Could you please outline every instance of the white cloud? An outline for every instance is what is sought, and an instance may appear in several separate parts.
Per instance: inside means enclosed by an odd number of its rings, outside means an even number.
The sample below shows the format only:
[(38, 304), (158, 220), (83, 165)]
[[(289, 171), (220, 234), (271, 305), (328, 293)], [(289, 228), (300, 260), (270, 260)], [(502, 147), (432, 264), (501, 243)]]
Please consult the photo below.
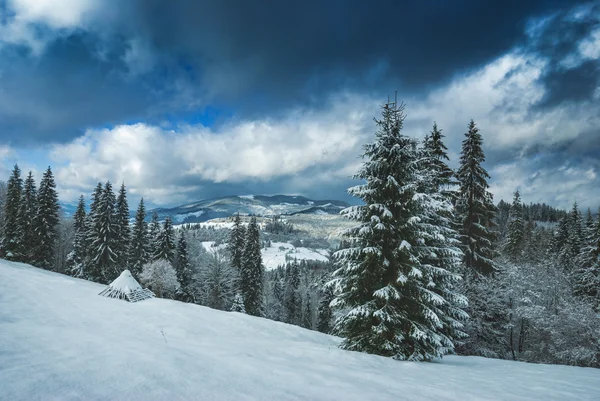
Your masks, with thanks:
[[(86, 20), (94, 10), (102, 3), (98, 0), (7, 0), (7, 17), (4, 23), (0, 25), (0, 43), (24, 44), (30, 47), (35, 54), (39, 54), (43, 49), (47, 40), (67, 31), (85, 27)], [(37, 26), (42, 26), (46, 30), (38, 30)]]
[[(266, 181), (283, 177), (308, 183), (315, 179), (322, 183), (350, 176), (354, 171), (348, 170), (348, 164), (355, 166), (361, 145), (367, 141), (373, 128), (371, 119), (375, 112), (376, 101), (347, 96), (341, 100), (338, 95), (335, 104), (322, 111), (295, 109), (282, 119), (267, 119), (252, 121), (233, 121), (215, 130), (200, 126), (184, 126), (174, 131), (144, 124), (123, 125), (103, 130), (88, 130), (85, 135), (68, 144), (54, 146), (51, 157), (58, 164), (55, 169), (58, 181), (63, 187), (60, 192), (70, 200), (76, 198), (83, 186), (89, 192), (97, 181), (109, 180), (118, 183), (124, 180), (132, 193), (144, 196), (154, 203), (184, 201), (203, 181), (237, 183), (247, 180)], [(327, 171), (326, 175), (307, 176), (307, 170), (315, 168)]]
[[(519, 190), (526, 203), (533, 202), (545, 203), (568, 209), (577, 201), (580, 206), (585, 208), (590, 207), (594, 209), (598, 206), (598, 199), (600, 199), (600, 189), (594, 167), (588, 165), (594, 161), (587, 161), (577, 166), (567, 163), (560, 165), (542, 164), (535, 160), (527, 159), (523, 159), (495, 166), (490, 173), (495, 179), (490, 188), (495, 197), (496, 202), (502, 199), (510, 201), (515, 190)], [(535, 171), (532, 175), (531, 171)]]

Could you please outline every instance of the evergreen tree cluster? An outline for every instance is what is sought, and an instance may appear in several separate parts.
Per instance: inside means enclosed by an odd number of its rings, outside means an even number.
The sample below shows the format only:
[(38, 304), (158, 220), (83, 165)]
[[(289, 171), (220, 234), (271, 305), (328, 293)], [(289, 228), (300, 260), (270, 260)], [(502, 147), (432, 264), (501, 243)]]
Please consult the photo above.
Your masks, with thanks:
[(55, 181), (50, 167), (45, 170), (38, 189), (31, 171), (24, 182), (21, 176), (21, 169), (15, 165), (6, 187), (6, 197), (4, 202), (2, 228), (3, 226), (2, 253), (7, 259), (32, 264), (46, 269), (53, 270), (54, 266), (55, 249), (58, 235), (59, 215), (59, 207)]

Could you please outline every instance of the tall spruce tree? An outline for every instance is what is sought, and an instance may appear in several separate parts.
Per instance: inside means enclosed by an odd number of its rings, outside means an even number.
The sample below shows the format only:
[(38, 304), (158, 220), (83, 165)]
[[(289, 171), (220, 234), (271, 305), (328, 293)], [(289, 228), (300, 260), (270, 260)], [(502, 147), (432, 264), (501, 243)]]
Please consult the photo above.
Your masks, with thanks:
[(300, 272), (299, 267), (296, 261), (295, 261), (286, 267), (284, 300), (284, 320), (286, 323), (298, 325), (300, 323), (301, 301), (301, 297), (299, 292), (300, 282)]
[[(444, 217), (441, 208), (451, 212), (451, 205), (443, 202), (435, 206), (443, 197), (433, 189), (436, 185), (431, 181), (433, 172), (424, 170), (427, 158), (417, 147), (417, 142), (401, 134), (404, 117), (404, 106), (393, 103), (382, 106), (382, 119), (377, 121), (376, 141), (364, 147), (364, 164), (355, 177), (367, 183), (349, 189), (349, 193), (363, 200), (365, 205), (349, 207), (342, 213), (360, 224), (345, 233), (350, 245), (334, 254), (339, 267), (335, 272), (332, 284), (336, 285), (335, 304), (346, 311), (337, 319), (334, 332), (344, 338), (342, 348), (411, 360), (426, 360), (438, 357), (452, 350), (454, 346), (447, 325), (455, 320), (454, 315), (465, 315), (462, 311), (452, 312), (462, 300), (447, 284), (458, 279), (456, 275), (441, 267), (434, 265), (423, 257), (433, 248), (443, 248), (434, 241), (439, 234), (434, 227), (434, 222)], [(448, 252), (449, 260), (456, 257), (454, 250)], [(454, 298), (448, 301), (443, 296), (446, 292)], [(449, 310), (453, 315), (443, 315)]]
[(33, 258), (37, 266), (48, 269), (53, 269), (54, 254), (57, 236), (57, 228), (59, 221), (59, 207), (55, 181), (50, 167), (49, 166), (43, 175), (39, 188), (37, 203), (38, 207), (34, 223), (34, 227), (36, 238), (36, 245)]
[(116, 215), (117, 227), (116, 238), (117, 238), (115, 251), (118, 265), (120, 269), (128, 269), (129, 267), (130, 246), (131, 240), (131, 232), (129, 224), (129, 207), (128, 205), (126, 188), (124, 183), (122, 183), (116, 201)]
[(148, 228), (148, 223), (145, 221), (146, 217), (146, 212), (143, 198), (141, 198), (136, 213), (135, 220), (132, 232), (130, 251), (130, 266), (132, 274), (137, 278), (139, 278), (143, 266), (150, 261), (150, 246)]
[(193, 291), (192, 286), (193, 282), (192, 273), (192, 267), (189, 261), (187, 242), (185, 236), (185, 231), (182, 229), (178, 240), (173, 265), (177, 274), (177, 278), (180, 286), (176, 295), (177, 299), (185, 302), (189, 302), (193, 301)]
[(333, 316), (331, 307), (330, 305), (334, 298), (333, 286), (324, 286), (321, 291), (319, 304), (318, 311), (318, 315), (317, 330), (324, 333), (329, 334), (332, 328), (331, 326), (332, 316)]
[(573, 273), (574, 292), (576, 296), (582, 297), (590, 302), (597, 311), (600, 307), (600, 210), (595, 224), (592, 218), (592, 224), (587, 223), (586, 237), (580, 254), (577, 258), (576, 267)]
[(74, 219), (74, 229), (75, 231), (73, 245), (73, 249), (68, 257), (68, 272), (72, 277), (85, 278), (87, 277), (84, 265), (86, 252), (87, 228), (87, 219), (84, 196), (82, 194), (79, 199), (77, 208), (73, 217)]
[(575, 202), (571, 211), (569, 218), (569, 226), (568, 245), (570, 249), (569, 252), (573, 261), (580, 254), (582, 249), (584, 238), (582, 217), (580, 212), (578, 206), (577, 202)]
[(121, 273), (122, 269), (117, 263), (117, 256), (114, 250), (118, 247), (117, 242), (118, 223), (115, 208), (116, 198), (112, 188), (110, 181), (107, 181), (95, 206), (92, 218), (92, 232), (90, 244), (90, 274), (92, 280), (105, 283), (111, 282)]
[(171, 263), (173, 262), (175, 255), (175, 236), (172, 222), (171, 218), (167, 216), (164, 221), (163, 226), (158, 235), (156, 242), (156, 252), (154, 256), (154, 260), (158, 260), (163, 259), (168, 261)]
[(495, 237), (493, 230), (495, 225), (494, 220), (496, 209), (493, 203), (493, 196), (488, 190), (489, 186), (487, 181), (490, 177), (481, 164), (486, 160), (482, 148), (483, 140), (478, 128), (472, 119), (468, 126), (468, 130), (462, 143), (462, 148), (460, 160), (460, 166), (457, 172), (457, 177), (460, 186), (459, 199), (457, 205), (459, 221), (461, 225), (461, 239), (463, 244), (464, 262), (467, 269), (486, 275), (494, 272), (494, 264), (493, 259), (495, 255), (493, 244)]
[(514, 262), (519, 260), (521, 256), (523, 248), (525, 236), (525, 227), (523, 219), (523, 207), (518, 189), (514, 194), (513, 202), (510, 210), (508, 228), (508, 233), (504, 250), (508, 257)]
[[(454, 173), (450, 167), (446, 163), (449, 159), (447, 152), (447, 148), (443, 141), (444, 136), (441, 129), (440, 130), (435, 122), (431, 131), (425, 138), (423, 142), (423, 149), (427, 152), (431, 165), (429, 167), (437, 173), (433, 176), (434, 183), (440, 191), (450, 191), (455, 183)], [(452, 198), (454, 198), (454, 191), (451, 192)]]
[(23, 230), (19, 216), (19, 212), (21, 205), (23, 190), (23, 181), (21, 177), (21, 171), (17, 164), (13, 169), (10, 177), (7, 183), (7, 193), (4, 208), (4, 222), (3, 220), (4, 236), (2, 239), (2, 247), (6, 259), (18, 261), (21, 257), (20, 252), (20, 245), (23, 235)]
[(35, 263), (34, 254), (37, 240), (34, 223), (38, 208), (37, 191), (36, 185), (31, 170), (25, 180), (22, 200), (20, 207), (19, 217), (22, 230), (22, 237), (20, 243), (20, 249), (19, 253), (21, 256), (20, 260), (25, 263)]
[(230, 262), (231, 266), (235, 268), (239, 272), (241, 271), (242, 263), (242, 256), (244, 248), (245, 234), (245, 228), (241, 223), (241, 219), (239, 213), (234, 217), (234, 223), (230, 233), (229, 241), (228, 245), (228, 249), (230, 257)]
[(245, 304), (246, 313), (251, 315), (258, 316), (262, 315), (263, 282), (264, 270), (262, 263), (260, 236), (259, 228), (257, 222), (256, 217), (252, 217), (247, 229), (244, 247), (242, 257), (242, 263), (240, 288)]
[(156, 256), (158, 253), (158, 243), (161, 230), (158, 213), (155, 211), (152, 215), (150, 225), (149, 223), (148, 244), (148, 251), (150, 256), (152, 260), (157, 260)]
[(305, 294), (304, 308), (302, 316), (302, 327), (313, 330), (313, 322), (312, 311), (311, 296), (309, 291), (307, 290)]

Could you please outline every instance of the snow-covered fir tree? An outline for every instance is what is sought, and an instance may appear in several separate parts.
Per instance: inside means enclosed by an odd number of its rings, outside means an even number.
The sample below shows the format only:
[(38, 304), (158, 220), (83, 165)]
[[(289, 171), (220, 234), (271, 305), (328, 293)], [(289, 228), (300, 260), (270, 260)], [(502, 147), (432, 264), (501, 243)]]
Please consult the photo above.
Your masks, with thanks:
[(160, 231), (156, 240), (156, 247), (154, 256), (154, 260), (164, 259), (172, 263), (174, 259), (175, 255), (175, 235), (173, 226), (171, 218), (167, 216)]
[(275, 273), (275, 277), (271, 285), (271, 300), (270, 307), (268, 311), (268, 317), (273, 320), (280, 321), (284, 320), (284, 309), (285, 287), (283, 280), (279, 273), (279, 269)]
[(300, 323), (301, 307), (301, 298), (299, 290), (301, 281), (300, 276), (300, 270), (296, 260), (294, 262), (288, 265), (286, 269), (285, 281), (284, 304), (284, 318), (285, 322), (298, 325)]
[(241, 222), (241, 219), (239, 213), (234, 217), (234, 223), (232, 228), (230, 234), (228, 245), (228, 249), (230, 257), (230, 262), (231, 266), (235, 268), (239, 271), (241, 271), (242, 265), (242, 256), (244, 248), (245, 234), (245, 229)]
[(116, 199), (110, 181), (107, 181), (99, 198), (93, 202), (94, 207), (90, 215), (92, 222), (89, 248), (90, 264), (90, 273), (92, 280), (107, 283), (113, 281), (121, 272), (124, 269), (118, 265), (117, 256), (115, 251), (118, 247), (117, 242), (118, 222), (115, 210), (115, 205)]
[(58, 195), (56, 191), (56, 186), (51, 168), (49, 166), (44, 173), (40, 183), (38, 194), (37, 204), (38, 208), (34, 222), (34, 227), (36, 238), (36, 245), (33, 256), (36, 266), (48, 269), (52, 269), (54, 260), (55, 244), (57, 237), (57, 227), (59, 223), (59, 212)]
[(313, 317), (312, 313), (313, 313), (311, 301), (311, 293), (307, 290), (304, 297), (304, 306), (302, 316), (302, 327), (313, 330)]
[(86, 251), (86, 242), (87, 238), (86, 225), (87, 216), (86, 214), (84, 197), (82, 194), (79, 199), (76, 211), (73, 217), (74, 221), (74, 228), (75, 232), (74, 236), (73, 249), (69, 255), (67, 260), (68, 272), (72, 277), (85, 278), (86, 274), (84, 266)]
[(20, 260), (21, 255), (19, 254), (20, 248), (20, 242), (23, 236), (23, 230), (19, 216), (19, 211), (21, 207), (21, 203), (23, 190), (23, 180), (21, 177), (21, 171), (17, 164), (13, 169), (10, 177), (7, 183), (7, 193), (4, 208), (4, 217), (3, 226), (4, 236), (2, 239), (2, 245), (4, 256), (9, 260)]
[(158, 252), (158, 243), (161, 230), (158, 213), (153, 211), (151, 221), (149, 225), (148, 242), (149, 245), (148, 250), (150, 256), (152, 260), (156, 260), (156, 256)]
[(137, 279), (141, 273), (142, 268), (150, 259), (148, 224), (145, 220), (146, 218), (146, 212), (143, 198), (141, 198), (137, 209), (131, 237), (130, 256), (129, 256), (131, 272)]
[(247, 229), (242, 256), (242, 268), (240, 274), (240, 290), (244, 299), (246, 312), (251, 315), (258, 316), (262, 315), (263, 284), (264, 268), (262, 264), (260, 233), (256, 217), (252, 217)]
[(419, 152), (419, 159), (417, 169), (419, 220), (416, 226), (420, 239), (414, 248), (419, 257), (423, 278), (423, 286), (434, 295), (444, 300), (429, 306), (439, 319), (439, 330), (442, 335), (443, 341), (449, 347), (440, 353), (453, 352), (454, 340), (465, 337), (463, 322), (469, 317), (462, 309), (468, 305), (459, 285), (462, 279), (459, 273), (461, 260), (463, 255), (460, 249), (460, 239), (453, 205), (457, 200), (456, 185), (452, 171), (446, 163), (448, 159), (442, 133), (435, 123), (429, 140), (424, 141), (423, 148)]
[(572, 275), (574, 286), (574, 294), (590, 302), (592, 306), (597, 310), (600, 306), (600, 210), (596, 222), (594, 222), (592, 217), (590, 225), (591, 211), (586, 222), (586, 232), (584, 244), (578, 257), (576, 263), (576, 267)]
[[(453, 291), (451, 284), (459, 278), (456, 274), (422, 259), (430, 247), (444, 249), (433, 240), (438, 235), (433, 224), (436, 220), (445, 218), (441, 210), (451, 211), (451, 205), (445, 203), (441, 194), (432, 192), (431, 174), (424, 170), (428, 156), (417, 149), (417, 142), (401, 134), (404, 117), (403, 106), (393, 103), (382, 106), (382, 120), (376, 120), (378, 128), (375, 142), (364, 146), (364, 164), (355, 177), (367, 183), (349, 189), (349, 193), (363, 200), (365, 205), (350, 207), (342, 213), (360, 224), (346, 232), (350, 246), (335, 253), (339, 268), (334, 274), (333, 283), (337, 288), (334, 303), (346, 312), (336, 320), (335, 333), (344, 338), (342, 348), (412, 360), (426, 360), (441, 356), (453, 349), (453, 339), (447, 329), (458, 329), (460, 325), (457, 318), (464, 314), (458, 306), (465, 300)], [(450, 260), (456, 259), (456, 250), (449, 249), (439, 253)], [(446, 300), (442, 294), (447, 294), (453, 298)]]
[(245, 308), (244, 301), (242, 295), (239, 293), (237, 293), (234, 299), (231, 309), (232, 312), (246, 313)]
[(454, 173), (447, 163), (449, 159), (447, 152), (447, 148), (443, 141), (444, 136), (441, 129), (438, 128), (437, 123), (434, 123), (432, 130), (425, 138), (423, 142), (423, 148), (428, 154), (432, 170), (438, 172), (433, 176), (434, 184), (442, 191), (451, 191), (450, 195), (456, 194), (452, 187), (456, 184), (454, 177)]
[(38, 208), (37, 190), (34, 178), (32, 172), (30, 171), (24, 183), (23, 194), (19, 212), (20, 226), (22, 230), (22, 236), (20, 240), (20, 247), (19, 254), (21, 255), (20, 260), (25, 263), (35, 263), (34, 258), (34, 252), (36, 247), (37, 239), (34, 223)]
[(129, 267), (131, 232), (129, 224), (129, 207), (128, 205), (126, 188), (124, 183), (122, 183), (116, 201), (115, 209), (117, 226), (116, 238), (117, 238), (115, 251), (117, 259), (117, 265), (119, 265), (121, 269), (128, 269)]
[(457, 177), (460, 186), (459, 197), (457, 204), (458, 216), (461, 227), (461, 239), (463, 244), (464, 262), (467, 269), (483, 274), (491, 274), (494, 270), (493, 259), (495, 255), (493, 244), (495, 239), (494, 228), (495, 207), (493, 203), (493, 196), (488, 190), (489, 186), (487, 181), (490, 177), (482, 164), (486, 159), (482, 148), (483, 140), (478, 128), (472, 119), (468, 126), (468, 130), (462, 143), (462, 149), (460, 159), (460, 166), (457, 172)]
[(524, 234), (525, 226), (523, 220), (523, 209), (519, 191), (516, 191), (514, 195), (513, 202), (510, 210), (508, 228), (508, 233), (505, 246), (505, 252), (512, 261), (516, 261), (520, 258), (523, 247), (525, 232)]
[(97, 254), (89, 247), (97, 240), (97, 232), (96, 227), (97, 217), (99, 213), (99, 207), (103, 191), (103, 186), (101, 182), (98, 182), (91, 196), (90, 210), (86, 218), (86, 235), (85, 242), (86, 246), (85, 251), (84, 267), (86, 278), (96, 282), (103, 282), (102, 272), (97, 264), (94, 263), (93, 259)]
[[(583, 223), (581, 214), (579, 210), (577, 202), (575, 202), (572, 209), (569, 217), (569, 221), (568, 242), (569, 252), (574, 261), (581, 252), (583, 244), (584, 239), (583, 228)], [(574, 263), (569, 264), (569, 270), (572, 270), (574, 267)]]
[(191, 302), (193, 299), (193, 293), (192, 286), (193, 282), (192, 275), (192, 268), (189, 259), (187, 243), (184, 230), (180, 230), (179, 238), (177, 244), (173, 266), (177, 274), (177, 278), (180, 286), (176, 298), (185, 302)]
[(321, 290), (318, 312), (317, 330), (324, 333), (330, 333), (332, 328), (331, 325), (333, 315), (332, 310), (330, 305), (334, 298), (333, 287), (325, 285)]

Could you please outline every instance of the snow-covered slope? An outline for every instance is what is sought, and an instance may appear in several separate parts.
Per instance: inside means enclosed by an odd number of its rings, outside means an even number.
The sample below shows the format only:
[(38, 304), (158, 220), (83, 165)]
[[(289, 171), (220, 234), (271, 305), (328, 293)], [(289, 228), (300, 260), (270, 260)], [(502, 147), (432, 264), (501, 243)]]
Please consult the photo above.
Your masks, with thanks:
[(442, 362), (428, 363), (399, 362), (386, 358), (339, 350), (337, 338), (277, 322), (168, 300), (154, 299), (133, 303), (97, 296), (104, 286), (44, 271), (24, 265), (0, 261), (0, 400), (358, 400), (597, 400), (600, 393), (600, 369), (537, 365), (472, 357), (447, 357)]

